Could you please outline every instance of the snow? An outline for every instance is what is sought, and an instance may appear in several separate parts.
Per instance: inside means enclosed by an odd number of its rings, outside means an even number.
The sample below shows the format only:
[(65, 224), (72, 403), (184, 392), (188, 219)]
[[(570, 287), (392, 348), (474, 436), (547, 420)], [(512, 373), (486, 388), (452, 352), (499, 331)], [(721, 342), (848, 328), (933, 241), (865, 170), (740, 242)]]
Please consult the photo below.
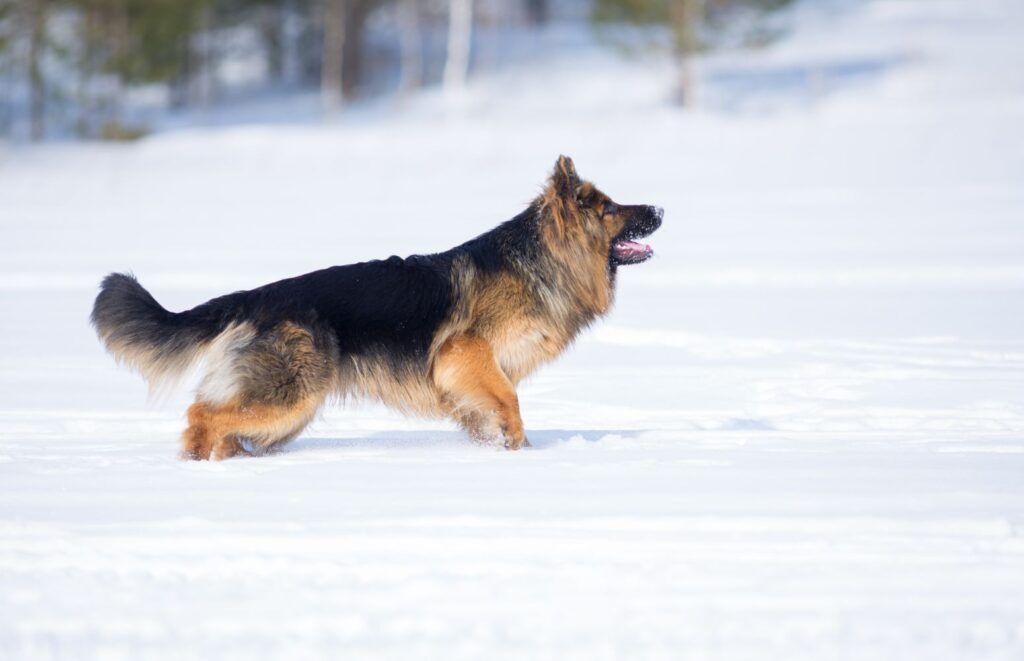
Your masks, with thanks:
[[(65, 144), (0, 152), (0, 654), (0, 658), (355, 658), (1024, 659), (1024, 93), (1024, 8), (1011, 0), (877, 1), (798, 6), (788, 37), (765, 52), (715, 55), (703, 63), (705, 107), (685, 114), (667, 106), (670, 72), (663, 62), (624, 60), (599, 48), (475, 81), (460, 117), (449, 117), (439, 96), (426, 94), (401, 112), (359, 112), (326, 125), (283, 122), (174, 130), (128, 146)], [(86, 321), (97, 282), (108, 271), (132, 269), (163, 304), (179, 310), (217, 294), (336, 263), (445, 249), (515, 214), (534, 193), (559, 152), (574, 155), (578, 169), (618, 200), (665, 206), (665, 226), (650, 238), (654, 260), (622, 270), (616, 308), (566, 355), (524, 384), (519, 393), (532, 449), (511, 453), (473, 445), (446, 423), (406, 419), (371, 404), (331, 408), (298, 440), (277, 456), (212, 463), (175, 460), (188, 392), (147, 404), (145, 384), (104, 355)]]

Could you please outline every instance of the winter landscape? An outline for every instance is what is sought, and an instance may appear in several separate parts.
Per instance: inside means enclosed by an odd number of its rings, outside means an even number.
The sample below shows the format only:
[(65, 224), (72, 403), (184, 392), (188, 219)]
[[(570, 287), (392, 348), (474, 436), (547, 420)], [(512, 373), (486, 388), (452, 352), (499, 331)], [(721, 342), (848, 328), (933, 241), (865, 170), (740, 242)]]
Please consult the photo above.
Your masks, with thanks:
[[(0, 149), (0, 659), (300, 659), (304, 658), (945, 660), (1024, 659), (1024, 12), (1015, 0), (872, 0), (798, 4), (785, 13), (786, 35), (763, 49), (711, 52), (699, 62), (702, 105), (682, 111), (670, 102), (668, 60), (629, 57), (581, 31), (576, 47), (472, 77), (457, 102), (429, 88), (397, 107), (371, 100), (324, 122), (308, 117), (311, 100), (301, 96), (166, 123), (142, 141), (124, 144), (62, 140)], [(98, 282), (107, 272), (131, 270), (169, 310), (185, 309), (220, 294), (339, 263), (447, 249), (514, 215), (535, 195), (560, 152), (617, 201), (660, 204), (667, 210), (652, 262), (621, 270), (615, 311), (519, 389), (531, 448), (515, 453), (475, 445), (448, 423), (405, 418), (372, 404), (333, 406), (278, 455), (215, 462), (181, 462), (176, 456), (189, 389), (149, 401), (145, 383), (105, 355), (87, 319)]]

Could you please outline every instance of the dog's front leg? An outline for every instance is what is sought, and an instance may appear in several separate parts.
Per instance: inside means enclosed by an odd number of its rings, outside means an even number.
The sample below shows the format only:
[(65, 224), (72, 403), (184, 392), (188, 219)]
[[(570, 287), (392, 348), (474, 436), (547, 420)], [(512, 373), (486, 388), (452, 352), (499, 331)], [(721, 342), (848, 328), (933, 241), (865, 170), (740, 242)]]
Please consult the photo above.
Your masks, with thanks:
[(435, 383), (444, 395), (453, 402), (456, 417), (471, 436), (484, 439), (496, 435), (488, 428), (496, 425), (504, 439), (506, 449), (516, 450), (528, 443), (525, 436), (515, 388), (496, 361), (492, 348), (486, 340), (476, 336), (463, 335), (450, 338), (439, 350), (434, 364), (433, 375)]

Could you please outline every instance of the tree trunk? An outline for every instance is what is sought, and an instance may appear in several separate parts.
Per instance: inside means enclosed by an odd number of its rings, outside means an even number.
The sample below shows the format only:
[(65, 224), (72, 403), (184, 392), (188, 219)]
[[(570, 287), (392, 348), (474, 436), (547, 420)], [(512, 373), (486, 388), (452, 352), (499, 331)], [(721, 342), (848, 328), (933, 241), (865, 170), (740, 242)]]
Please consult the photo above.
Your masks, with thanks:
[(443, 84), (447, 93), (458, 93), (464, 88), (468, 75), (472, 21), (473, 0), (450, 0), (449, 11), (449, 24), (446, 62), (443, 77)]
[(259, 13), (258, 26), (265, 55), (267, 76), (270, 81), (276, 83), (281, 81), (284, 77), (285, 41), (285, 27), (286, 13), (281, 6), (274, 5), (263, 7)]
[[(168, 87), (170, 108), (178, 109), (187, 108), (197, 95), (195, 88), (197, 79), (201, 79), (203, 72), (202, 55), (194, 53), (191, 47), (186, 47), (181, 54), (182, 58), (180, 68), (169, 82)], [(127, 30), (123, 33), (127, 36)]]
[(526, 0), (526, 7), (527, 21), (532, 25), (542, 25), (548, 22), (549, 16), (549, 5), (548, 0)]
[(30, 85), (30, 102), (31, 140), (40, 140), (45, 136), (46, 110), (46, 85), (43, 73), (43, 65), (42, 61), (46, 48), (46, 32), (48, 13), (48, 0), (32, 0), (30, 10), (28, 73)]
[(92, 92), (92, 83), (96, 68), (97, 50), (99, 39), (100, 18), (94, 5), (84, 5), (81, 25), (80, 40), (82, 50), (79, 55), (78, 74), (76, 98), (78, 109), (78, 114), (76, 122), (76, 132), (80, 138), (88, 138), (94, 136), (94, 100)]
[(346, 9), (344, 51), (342, 73), (342, 88), (343, 94), (346, 99), (354, 98), (363, 75), (363, 49), (365, 30), (367, 19), (374, 6), (374, 0), (349, 0)]
[(670, 19), (674, 37), (674, 52), (677, 69), (677, 83), (674, 95), (676, 104), (685, 107), (692, 107), (697, 104), (698, 84), (694, 63), (694, 59), (700, 48), (699, 35), (698, 31), (704, 15), (704, 0), (672, 0), (670, 11)]
[(422, 44), (420, 30), (420, 15), (419, 0), (400, 0), (398, 8), (398, 18), (401, 55), (401, 79), (399, 87), (400, 94), (406, 96), (421, 85), (423, 73), (423, 67)]
[(323, 34), (321, 80), (321, 101), (324, 112), (328, 114), (335, 112), (340, 108), (343, 98), (343, 72), (345, 45), (347, 0), (323, 0)]
[(190, 99), (204, 112), (209, 109), (216, 93), (218, 53), (212, 7), (206, 7), (203, 11), (197, 33), (186, 36), (182, 55), (185, 60), (193, 63), (193, 72), (184, 71), (186, 88), (191, 90)]
[[(104, 43), (109, 44), (110, 54), (116, 58), (121, 58), (128, 48), (130, 30), (129, 19), (126, 7), (122, 2), (104, 11), (105, 16), (102, 22), (101, 32)], [(99, 118), (99, 133), (103, 133), (105, 126), (120, 125), (126, 84), (123, 72), (114, 71), (113, 76), (113, 84), (104, 96), (102, 112)]]

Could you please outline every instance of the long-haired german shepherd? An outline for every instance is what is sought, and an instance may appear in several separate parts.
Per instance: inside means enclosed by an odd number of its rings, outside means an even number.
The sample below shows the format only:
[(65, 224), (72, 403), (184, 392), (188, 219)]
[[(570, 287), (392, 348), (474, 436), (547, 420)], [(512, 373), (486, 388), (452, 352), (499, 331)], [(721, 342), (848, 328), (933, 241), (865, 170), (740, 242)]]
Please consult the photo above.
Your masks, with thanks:
[(372, 397), (405, 412), (453, 418), (476, 440), (502, 440), (509, 450), (526, 444), (515, 385), (541, 364), (558, 356), (583, 328), (610, 309), (618, 266), (643, 262), (653, 255), (651, 247), (633, 241), (653, 233), (663, 222), (660, 207), (618, 205), (589, 182), (581, 181), (570, 158), (561, 156), (542, 193), (520, 215), (445, 253), (337, 266), (214, 299), (185, 312), (168, 312), (131, 275), (111, 274), (104, 279), (90, 318), (99, 336), (114, 357), (139, 371), (153, 387), (173, 381), (203, 359), (204, 374), (183, 435), (183, 457), (195, 459), (223, 459), (245, 451), (242, 439), (261, 452), (286, 443), (302, 431), (329, 395)]

